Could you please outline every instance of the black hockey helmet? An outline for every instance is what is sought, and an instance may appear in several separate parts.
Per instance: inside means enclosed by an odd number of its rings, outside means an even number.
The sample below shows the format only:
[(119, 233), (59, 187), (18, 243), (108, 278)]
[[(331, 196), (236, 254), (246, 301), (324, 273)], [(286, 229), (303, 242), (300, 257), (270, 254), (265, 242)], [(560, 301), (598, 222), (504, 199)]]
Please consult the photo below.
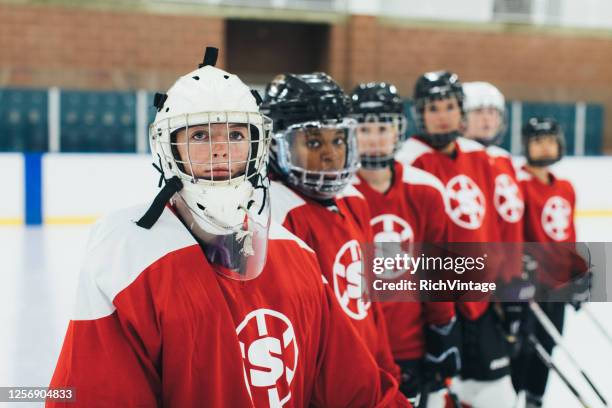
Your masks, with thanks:
[[(273, 120), (273, 136), (270, 153), (270, 169), (279, 176), (283, 181), (299, 190), (306, 195), (316, 199), (328, 199), (333, 197), (347, 185), (359, 167), (359, 159), (354, 129), (356, 121), (350, 117), (351, 109), (350, 99), (339, 85), (326, 73), (317, 72), (308, 74), (282, 74), (277, 76), (267, 85), (265, 95), (259, 110)], [(341, 166), (325, 170), (307, 168), (292, 151), (301, 133), (317, 130), (332, 129), (343, 133), (346, 146), (346, 155)]]
[(446, 71), (435, 71), (425, 73), (418, 78), (415, 85), (413, 97), (414, 106), (414, 110), (413, 114), (417, 121), (417, 127), (419, 135), (426, 139), (432, 147), (439, 149), (444, 147), (460, 136), (460, 132), (457, 130), (441, 134), (429, 134), (426, 130), (424, 119), (424, 111), (426, 102), (436, 100), (441, 100), (455, 97), (463, 114), (463, 102), (464, 96), (462, 86), (457, 74)]
[(351, 98), (353, 110), (353, 114), (357, 115), (378, 114), (388, 114), (390, 113), (403, 114), (404, 110), (402, 99), (398, 93), (396, 87), (391, 84), (383, 82), (372, 82), (368, 83), (363, 83), (359, 85), (352, 91)]
[[(562, 128), (555, 119), (547, 117), (531, 117), (524, 125), (522, 129), (522, 138), (524, 151), (528, 164), (535, 167), (545, 167), (554, 164), (562, 158), (565, 152), (565, 140)], [(530, 140), (544, 136), (554, 136), (558, 142), (559, 148), (559, 154), (557, 158), (535, 160), (530, 156), (528, 146)]]
[(360, 83), (352, 92), (351, 97), (353, 116), (360, 123), (374, 123), (378, 122), (391, 123), (395, 125), (398, 133), (397, 139), (392, 150), (386, 150), (384, 154), (378, 152), (369, 154), (364, 152), (361, 144), (361, 163), (364, 168), (383, 168), (389, 166), (393, 161), (394, 156), (406, 138), (406, 129), (407, 121), (404, 112), (404, 107), (402, 99), (394, 85), (384, 82)]
[(277, 76), (267, 85), (261, 108), (262, 112), (274, 121), (274, 132), (287, 129), (291, 125), (313, 121), (341, 120), (349, 114), (351, 107), (349, 98), (338, 84), (326, 73), (317, 72), (310, 74), (282, 74)]

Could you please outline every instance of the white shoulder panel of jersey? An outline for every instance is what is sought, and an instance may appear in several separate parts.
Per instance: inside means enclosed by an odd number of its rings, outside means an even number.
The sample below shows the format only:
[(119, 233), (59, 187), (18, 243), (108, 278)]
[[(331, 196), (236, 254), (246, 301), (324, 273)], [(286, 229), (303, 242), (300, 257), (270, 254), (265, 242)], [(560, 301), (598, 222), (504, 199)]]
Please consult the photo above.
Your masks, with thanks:
[(415, 138), (411, 137), (406, 141), (398, 152), (395, 156), (395, 160), (399, 161), (400, 163), (410, 165), (425, 153), (431, 152), (434, 150), (430, 146)]
[(273, 220), (271, 223), (269, 233), (269, 240), (292, 240), (296, 242), (300, 247), (310, 252), (314, 252), (305, 242), (295, 235), (288, 230), (279, 223)]
[(432, 187), (436, 189), (441, 195), (446, 206), (447, 205), (446, 190), (444, 185), (439, 178), (430, 173), (418, 168), (410, 166), (404, 166), (402, 178), (404, 183), (410, 184), (414, 184), (427, 185)]
[(282, 183), (274, 180), (270, 185), (270, 201), (272, 220), (277, 222), (282, 225), (290, 211), (301, 206), (305, 205), (305, 201), (301, 197), (288, 187)]
[(403, 182), (409, 184), (416, 184), (427, 185), (435, 188), (443, 192), (444, 190), (444, 186), (440, 179), (428, 172), (418, 168), (410, 166), (404, 166), (403, 170), (402, 179)]
[(336, 198), (341, 199), (341, 198), (354, 197), (365, 199), (361, 192), (359, 192), (355, 186), (351, 184), (348, 184), (342, 191), (337, 194)]
[(532, 179), (532, 175), (528, 172), (525, 170), (521, 168), (517, 168), (516, 171), (516, 176), (518, 181), (527, 181)]
[(498, 146), (492, 145), (493, 146), (488, 146), (486, 149), (487, 153), (492, 157), (511, 157), (510, 153), (506, 150)]
[(88, 243), (84, 262), (81, 268), (78, 286), (77, 300), (73, 320), (89, 320), (101, 318), (114, 312), (113, 300), (117, 294), (134, 282), (147, 267), (171, 252), (196, 244), (195, 240), (175, 215), (167, 207), (154, 226), (148, 230), (134, 224), (148, 210), (148, 204), (115, 212), (97, 222), (92, 229)]
[(484, 150), (484, 147), (479, 143), (473, 140), (465, 138), (466, 137), (461, 137), (457, 138), (457, 143), (462, 152), (467, 152), (480, 151)]

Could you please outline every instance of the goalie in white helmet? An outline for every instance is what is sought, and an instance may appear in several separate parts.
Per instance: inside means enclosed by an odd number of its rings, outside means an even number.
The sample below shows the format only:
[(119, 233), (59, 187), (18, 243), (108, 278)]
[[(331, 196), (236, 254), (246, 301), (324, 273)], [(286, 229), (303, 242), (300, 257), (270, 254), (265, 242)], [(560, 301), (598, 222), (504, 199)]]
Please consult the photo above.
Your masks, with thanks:
[[(158, 112), (150, 130), (151, 151), (158, 161), (165, 180), (177, 178), (182, 186), (171, 199), (173, 205), (196, 238), (205, 242), (208, 259), (227, 267), (228, 274), (234, 278), (247, 280), (259, 275), (265, 261), (267, 235), (269, 220), (265, 166), (270, 140), (271, 120), (260, 114), (256, 99), (238, 77), (208, 65), (192, 73), (180, 78), (166, 95), (156, 94)], [(167, 184), (171, 190), (177, 181)], [(140, 222), (151, 222), (147, 219)]]

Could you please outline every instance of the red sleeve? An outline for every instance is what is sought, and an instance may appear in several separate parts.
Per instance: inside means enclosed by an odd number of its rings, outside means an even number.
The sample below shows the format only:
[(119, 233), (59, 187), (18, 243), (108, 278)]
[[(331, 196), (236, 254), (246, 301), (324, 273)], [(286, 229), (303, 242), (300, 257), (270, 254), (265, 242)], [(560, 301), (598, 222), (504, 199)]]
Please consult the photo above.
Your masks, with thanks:
[(455, 306), (454, 302), (424, 302), (423, 305), (425, 321), (427, 324), (439, 326), (448, 324), (455, 315)]
[[(433, 192), (431, 200), (426, 201), (430, 212), (427, 219), (426, 228), (425, 242), (436, 243), (442, 243), (447, 242), (447, 236), (449, 217), (439, 216), (446, 213), (444, 200), (442, 195), (437, 190)], [(430, 324), (438, 326), (447, 324), (455, 315), (455, 306), (454, 302), (424, 302), (422, 306), (426, 324)]]
[(142, 296), (138, 302), (124, 303), (125, 308), (116, 310), (110, 315), (90, 320), (76, 320), (70, 321), (58, 362), (50, 384), (52, 388), (74, 387), (76, 402), (72, 403), (47, 402), (46, 407), (96, 407), (119, 406), (158, 406), (161, 400), (161, 379), (158, 370), (161, 336), (155, 324), (155, 320), (141, 313), (136, 317), (137, 310), (154, 310), (150, 296)]
[(571, 223), (570, 231), (568, 241), (572, 242), (576, 242), (577, 236), (576, 237), (575, 220), (576, 198), (575, 191), (571, 183), (567, 182), (569, 192), (570, 202), (572, 210), (571, 217), (570, 221)]
[(401, 372), (399, 367), (395, 362), (391, 351), (386, 323), (382, 309), (380, 304), (376, 302), (372, 302), (372, 311), (375, 322), (378, 335), (378, 349), (376, 355), (376, 359), (379, 367), (391, 374), (398, 382), (401, 380), (400, 376)]
[(409, 407), (410, 405), (398, 390), (398, 384), (390, 374), (379, 368), (377, 364), (344, 313), (337, 304), (329, 287), (324, 285), (325, 290), (322, 297), (323, 311), (320, 352), (317, 364), (317, 373), (313, 396), (312, 405), (319, 407), (379, 407), (400, 406)]

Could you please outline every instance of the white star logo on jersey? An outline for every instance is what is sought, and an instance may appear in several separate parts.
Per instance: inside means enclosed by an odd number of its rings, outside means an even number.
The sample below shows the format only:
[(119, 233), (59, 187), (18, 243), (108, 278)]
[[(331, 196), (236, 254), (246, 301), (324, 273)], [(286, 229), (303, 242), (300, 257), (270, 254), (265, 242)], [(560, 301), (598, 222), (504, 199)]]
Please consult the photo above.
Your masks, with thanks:
[(541, 218), (542, 226), (546, 234), (552, 239), (556, 241), (563, 241), (569, 239), (569, 232), (571, 212), (571, 205), (567, 200), (559, 196), (551, 196), (546, 202), (543, 209)]
[(362, 270), (362, 255), (358, 240), (352, 240), (345, 243), (340, 249), (336, 255), (333, 267), (334, 287), (334, 291), (342, 309), (352, 318), (357, 320), (361, 320), (365, 318), (372, 303), (364, 300), (364, 286)]
[(281, 407), (291, 399), (291, 385), (298, 365), (298, 347), (293, 327), (290, 320), (283, 314), (274, 310), (266, 309), (259, 309), (249, 313), (239, 325), (236, 330), (244, 364), (244, 378), (250, 395), (255, 406), (267, 404), (271, 407)]
[(396, 215), (392, 214), (382, 214), (372, 218), (370, 223), (374, 234), (374, 242), (414, 242), (414, 233), (412, 228), (407, 221)]
[(524, 202), (518, 186), (514, 180), (507, 174), (499, 174), (495, 180), (494, 204), (498, 212), (502, 219), (509, 223), (515, 223), (521, 220), (524, 212)]
[(474, 230), (479, 228), (483, 222), (486, 210), (486, 203), (484, 195), (476, 183), (469, 177), (463, 174), (460, 174), (450, 179), (446, 185), (446, 193), (448, 198), (449, 206), (447, 210), (449, 216), (454, 223), (463, 228)]
[[(414, 242), (414, 231), (408, 222), (399, 216), (392, 214), (382, 214), (372, 218), (370, 223), (374, 234), (374, 242), (379, 243), (395, 243), (410, 244)], [(407, 271), (403, 269), (387, 269), (377, 277), (384, 279), (394, 279), (405, 274)], [(377, 254), (377, 256), (385, 256), (382, 254)], [(377, 252), (380, 249), (377, 245)]]

